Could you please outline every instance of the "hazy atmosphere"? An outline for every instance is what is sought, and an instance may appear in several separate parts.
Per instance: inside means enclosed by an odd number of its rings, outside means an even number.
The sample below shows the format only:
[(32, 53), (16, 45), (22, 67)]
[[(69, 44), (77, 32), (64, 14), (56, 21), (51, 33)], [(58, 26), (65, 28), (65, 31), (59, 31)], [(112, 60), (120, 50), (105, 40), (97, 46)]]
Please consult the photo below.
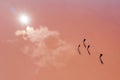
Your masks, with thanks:
[(0, 0), (0, 80), (120, 80), (120, 23), (120, 0)]

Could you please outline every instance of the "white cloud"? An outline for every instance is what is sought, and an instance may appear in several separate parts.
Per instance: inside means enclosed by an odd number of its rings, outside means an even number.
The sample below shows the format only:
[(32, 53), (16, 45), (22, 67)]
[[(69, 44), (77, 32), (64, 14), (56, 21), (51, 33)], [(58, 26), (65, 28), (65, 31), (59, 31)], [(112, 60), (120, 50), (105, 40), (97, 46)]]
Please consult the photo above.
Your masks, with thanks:
[(69, 44), (65, 42), (65, 41), (60, 38), (60, 33), (56, 31), (49, 30), (48, 27), (45, 27), (41, 26), (40, 28), (36, 29), (35, 29), (32, 27), (29, 26), (25, 29), (27, 30), (20, 30), (16, 31), (16, 35), (18, 36), (22, 35), (25, 40), (30, 40), (31, 44), (32, 43), (34, 44), (30, 46), (28, 45), (24, 46), (24, 50), (23, 50), (25, 54), (31, 56), (31, 58), (33, 58), (36, 64), (40, 66), (41, 67), (47, 67), (48, 65), (55, 66), (60, 66), (64, 65), (66, 61), (70, 58), (73, 52), (72, 49), (73, 51), (73, 47)]

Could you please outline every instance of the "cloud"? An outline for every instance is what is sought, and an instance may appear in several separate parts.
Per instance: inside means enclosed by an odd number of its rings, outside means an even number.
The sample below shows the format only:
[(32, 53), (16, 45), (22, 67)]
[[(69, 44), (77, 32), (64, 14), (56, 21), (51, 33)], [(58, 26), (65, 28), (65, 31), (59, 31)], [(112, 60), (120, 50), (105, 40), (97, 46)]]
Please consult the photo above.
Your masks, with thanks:
[(19, 30), (15, 32), (16, 36), (23, 36), (21, 37), (25, 40), (29, 40), (32, 45), (30, 45), (26, 44), (23, 49), (24, 54), (28, 55), (36, 62), (34, 63), (41, 67), (47, 67), (48, 65), (53, 66), (62, 66), (66, 64), (64, 63), (66, 63), (69, 58), (70, 60), (71, 55), (73, 55), (73, 49), (72, 45), (69, 44), (60, 38), (60, 33), (57, 31), (53, 31), (48, 29), (48, 27), (44, 27), (42, 26), (39, 28), (35, 29), (32, 27), (28, 26), (25, 30)]

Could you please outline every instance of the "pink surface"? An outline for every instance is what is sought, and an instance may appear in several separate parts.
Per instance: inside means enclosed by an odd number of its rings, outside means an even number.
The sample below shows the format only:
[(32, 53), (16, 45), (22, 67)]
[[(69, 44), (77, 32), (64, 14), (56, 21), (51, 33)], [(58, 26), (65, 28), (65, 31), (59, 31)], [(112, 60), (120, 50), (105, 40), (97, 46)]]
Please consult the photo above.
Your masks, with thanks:
[[(120, 80), (120, 75), (119, 77), (120, 71), (120, 35), (119, 37), (120, 31), (120, 1), (118, 0), (100, 0), (102, 1), (96, 0), (90, 0), (92, 1), (86, 0), (82, 1), (76, 0), (7, 0), (0, 0), (0, 80)], [(56, 31), (60, 33), (60, 39), (66, 42), (72, 46), (72, 49), (67, 49), (67, 51), (62, 50), (59, 54), (63, 54), (59, 59), (59, 56), (52, 61), (50, 56), (50, 62), (48, 57), (49, 55), (45, 56), (43, 60), (47, 59), (50, 64), (50, 65), (46, 63), (46, 65), (41, 67), (40, 65), (36, 64), (35, 59), (37, 58), (34, 58), (30, 55), (28, 54), (32, 54), (32, 48), (34, 45), (35, 49), (34, 47), (35, 50), (37, 44), (31, 41), (22, 39), (22, 36), (17, 36), (16, 37), (15, 32), (22, 29), (25, 30), (25, 26), (21, 25), (17, 19), (17, 16), (23, 12), (27, 13), (30, 15), (31, 19), (31, 24), (35, 29), (39, 29), (39, 26), (47, 26), (48, 29), (52, 31)], [(54, 38), (52, 37), (45, 41), (46, 42), (48, 47), (47, 50), (51, 50), (51, 47), (53, 50), (56, 45)], [(82, 42), (85, 37), (87, 39), (86, 44), (90, 44), (91, 46), (90, 48), (91, 56), (89, 56), (85, 48), (83, 47)], [(30, 46), (31, 52), (25, 54), (23, 51), (25, 47), (26, 46)], [(99, 53), (103, 53), (103, 57), (102, 58), (104, 62), (104, 65), (100, 64), (99, 57)], [(79, 55), (77, 51), (77, 47), (80, 42), (81, 46), (81, 55)], [(66, 65), (61, 66), (53, 62), (60, 62), (57, 60), (59, 60)], [(64, 56), (64, 53), (68, 53), (70, 52), (71, 53)], [(64, 49), (67, 45), (65, 43)], [(39, 54), (40, 53), (42, 52), (38, 50)], [(57, 65), (58, 66), (54, 66), (53, 64)], [(38, 59), (41, 61), (41, 58)], [(49, 54), (51, 53), (47, 53), (45, 54)]]

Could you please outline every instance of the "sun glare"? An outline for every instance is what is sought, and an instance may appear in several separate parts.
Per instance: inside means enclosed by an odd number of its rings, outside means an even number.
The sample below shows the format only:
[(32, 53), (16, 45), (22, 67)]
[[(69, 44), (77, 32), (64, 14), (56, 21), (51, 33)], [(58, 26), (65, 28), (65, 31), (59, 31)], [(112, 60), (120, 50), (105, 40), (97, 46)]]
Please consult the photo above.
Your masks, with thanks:
[(30, 19), (29, 18), (26, 14), (23, 14), (19, 16), (19, 21), (23, 24), (28, 25), (30, 23)]

